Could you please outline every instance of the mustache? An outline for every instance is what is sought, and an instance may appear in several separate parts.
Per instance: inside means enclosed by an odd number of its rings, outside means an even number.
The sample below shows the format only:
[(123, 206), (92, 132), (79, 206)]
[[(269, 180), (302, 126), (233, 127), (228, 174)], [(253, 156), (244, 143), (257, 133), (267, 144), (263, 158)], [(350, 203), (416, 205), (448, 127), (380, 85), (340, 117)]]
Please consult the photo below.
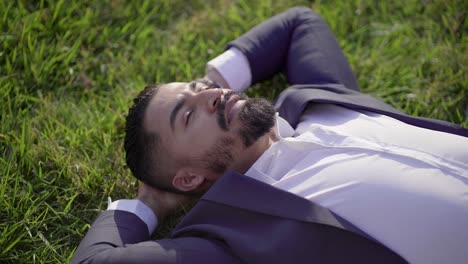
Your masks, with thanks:
[(219, 126), (222, 130), (226, 131), (230, 130), (228, 128), (227, 121), (225, 115), (226, 104), (232, 96), (237, 95), (240, 99), (245, 100), (249, 99), (247, 98), (249, 97), (242, 93), (237, 93), (231, 90), (231, 91), (226, 92), (223, 96), (220, 103), (218, 104), (217, 109), (217, 121)]

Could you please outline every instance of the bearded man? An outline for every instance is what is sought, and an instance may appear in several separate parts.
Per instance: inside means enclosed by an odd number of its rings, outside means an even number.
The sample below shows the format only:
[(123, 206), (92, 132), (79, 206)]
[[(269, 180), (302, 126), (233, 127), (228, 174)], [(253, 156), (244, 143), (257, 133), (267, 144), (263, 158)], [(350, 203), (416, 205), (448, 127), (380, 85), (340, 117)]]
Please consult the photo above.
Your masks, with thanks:
[[(133, 175), (142, 181), (137, 199), (115, 201), (99, 216), (78, 248), (72, 263), (400, 263), (461, 263), (467, 259), (468, 229), (465, 222), (468, 217), (468, 131), (451, 123), (406, 115), (376, 99), (361, 93), (350, 66), (328, 26), (314, 11), (306, 8), (293, 8), (266, 21), (227, 45), (227, 50), (207, 64), (207, 78), (187, 83), (152, 84), (139, 94), (129, 111), (125, 143), (127, 163)], [(274, 105), (264, 99), (249, 98), (240, 93), (251, 85), (269, 78), (283, 69), (291, 86), (280, 95)], [(202, 197), (176, 227), (168, 239), (150, 240), (156, 224), (194, 195)]]

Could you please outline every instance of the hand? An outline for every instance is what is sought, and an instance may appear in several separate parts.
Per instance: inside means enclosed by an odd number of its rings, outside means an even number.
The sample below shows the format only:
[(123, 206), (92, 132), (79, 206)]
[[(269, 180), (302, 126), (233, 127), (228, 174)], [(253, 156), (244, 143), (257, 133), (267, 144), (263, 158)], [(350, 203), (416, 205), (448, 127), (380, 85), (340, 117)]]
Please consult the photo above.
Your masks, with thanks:
[(193, 198), (187, 195), (178, 194), (154, 188), (140, 181), (137, 198), (151, 208), (157, 217), (162, 220), (163, 219), (183, 206), (188, 204)]
[(222, 88), (231, 88), (223, 77), (218, 71), (217, 69), (213, 67), (207, 66), (206, 71), (206, 75), (203, 77), (219, 85), (221, 89)]

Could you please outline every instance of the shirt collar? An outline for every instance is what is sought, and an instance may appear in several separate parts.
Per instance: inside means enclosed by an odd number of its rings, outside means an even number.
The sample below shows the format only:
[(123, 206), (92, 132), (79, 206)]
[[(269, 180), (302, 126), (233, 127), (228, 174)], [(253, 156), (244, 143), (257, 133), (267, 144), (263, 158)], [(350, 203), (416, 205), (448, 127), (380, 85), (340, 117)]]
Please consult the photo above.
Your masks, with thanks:
[[(271, 178), (268, 174), (263, 173), (269, 165), (271, 161), (275, 159), (275, 152), (268, 148), (253, 165), (249, 169), (245, 174), (246, 175), (257, 180), (264, 182), (268, 184), (273, 184), (278, 180)], [(295, 133), (295, 131), (290, 124), (277, 113), (275, 115), (276, 120), (275, 125), (275, 131), (278, 136), (280, 141), (285, 138), (292, 137)]]
[(282, 138), (291, 137), (295, 134), (295, 130), (293, 128), (286, 120), (279, 116), (279, 112), (275, 114), (276, 120), (276, 132), (278, 136)]

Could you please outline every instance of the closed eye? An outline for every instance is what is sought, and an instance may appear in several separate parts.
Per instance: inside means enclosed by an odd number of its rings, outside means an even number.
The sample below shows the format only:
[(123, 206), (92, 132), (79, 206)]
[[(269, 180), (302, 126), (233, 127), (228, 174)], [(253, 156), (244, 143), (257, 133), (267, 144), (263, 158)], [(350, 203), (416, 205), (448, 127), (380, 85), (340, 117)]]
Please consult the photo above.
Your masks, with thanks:
[(185, 121), (185, 126), (187, 126), (189, 122), (193, 112), (193, 110), (189, 110), (191, 111), (187, 111), (185, 115), (186, 116)]

